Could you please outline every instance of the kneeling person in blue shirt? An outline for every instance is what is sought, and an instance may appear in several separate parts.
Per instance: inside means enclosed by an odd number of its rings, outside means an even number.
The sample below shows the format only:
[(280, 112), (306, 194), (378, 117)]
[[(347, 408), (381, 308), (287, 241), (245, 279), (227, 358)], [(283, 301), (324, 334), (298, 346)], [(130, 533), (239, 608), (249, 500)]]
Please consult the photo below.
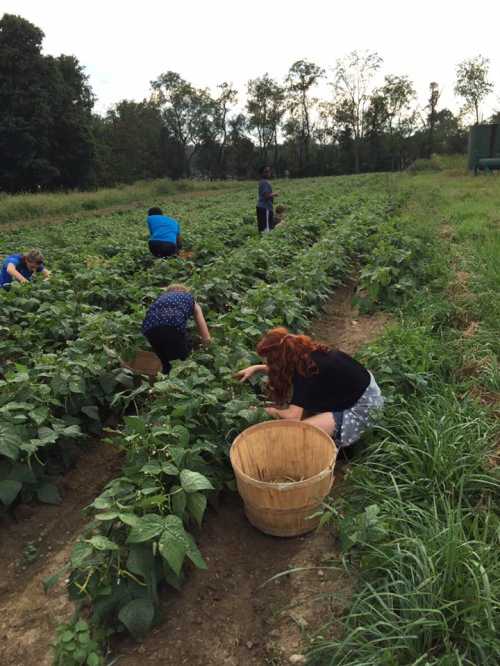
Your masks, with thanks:
[(46, 280), (50, 275), (49, 271), (45, 268), (43, 254), (38, 250), (34, 249), (24, 254), (13, 254), (5, 258), (3, 262), (0, 274), (0, 287), (8, 289), (14, 280), (23, 284), (31, 281), (34, 273), (41, 273)]
[(154, 207), (148, 210), (148, 214), (147, 221), (150, 234), (149, 243), (149, 247), (151, 252), (155, 257), (164, 258), (177, 254), (181, 247), (180, 225), (175, 219), (165, 216), (160, 208)]
[(161, 296), (149, 307), (142, 325), (142, 331), (156, 354), (161, 359), (164, 374), (168, 374), (171, 369), (171, 361), (176, 359), (185, 360), (191, 352), (192, 344), (187, 334), (186, 327), (188, 320), (193, 317), (203, 343), (207, 344), (212, 340), (202, 311), (187, 287), (181, 284), (171, 284)]

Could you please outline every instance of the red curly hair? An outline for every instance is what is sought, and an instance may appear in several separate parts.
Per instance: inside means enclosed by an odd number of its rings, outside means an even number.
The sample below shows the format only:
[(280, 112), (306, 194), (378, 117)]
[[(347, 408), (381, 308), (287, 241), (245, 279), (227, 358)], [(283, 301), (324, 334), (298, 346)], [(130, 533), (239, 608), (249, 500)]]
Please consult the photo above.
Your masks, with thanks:
[(292, 385), (294, 373), (297, 372), (305, 377), (317, 373), (318, 369), (310, 354), (315, 351), (327, 352), (331, 349), (323, 344), (315, 342), (308, 335), (293, 335), (284, 327), (277, 327), (268, 331), (259, 342), (256, 349), (258, 354), (266, 359), (266, 363), (268, 367), (269, 386), (272, 399), (278, 404), (282, 404), (288, 401)]

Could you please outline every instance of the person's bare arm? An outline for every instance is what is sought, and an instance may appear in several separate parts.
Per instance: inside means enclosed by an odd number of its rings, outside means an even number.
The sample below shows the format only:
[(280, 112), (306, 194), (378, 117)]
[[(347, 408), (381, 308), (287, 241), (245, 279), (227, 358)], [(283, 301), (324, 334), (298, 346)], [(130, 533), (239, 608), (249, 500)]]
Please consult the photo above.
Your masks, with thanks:
[(203, 313), (200, 306), (196, 303), (194, 307), (194, 317), (197, 328), (201, 338), (204, 343), (208, 343), (211, 342), (211, 338), (208, 327), (205, 320)]
[(268, 407), (264, 409), (268, 414), (274, 418), (278, 419), (297, 420), (301, 420), (303, 413), (303, 408), (292, 404), (286, 409), (278, 409), (275, 407)]
[(240, 382), (244, 382), (257, 373), (261, 373), (268, 374), (268, 366), (264, 364), (256, 364), (243, 369), (235, 373), (234, 377), (240, 381)]
[(7, 273), (13, 278), (17, 281), (23, 284), (30, 282), (19, 272), (17, 270), (14, 264), (10, 262), (7, 266)]
[(277, 192), (266, 192), (264, 195), (265, 200), (272, 199), (277, 196), (279, 196), (279, 193)]
[(50, 278), (51, 272), (44, 268), (40, 273), (42, 276), (44, 280), (46, 280)]

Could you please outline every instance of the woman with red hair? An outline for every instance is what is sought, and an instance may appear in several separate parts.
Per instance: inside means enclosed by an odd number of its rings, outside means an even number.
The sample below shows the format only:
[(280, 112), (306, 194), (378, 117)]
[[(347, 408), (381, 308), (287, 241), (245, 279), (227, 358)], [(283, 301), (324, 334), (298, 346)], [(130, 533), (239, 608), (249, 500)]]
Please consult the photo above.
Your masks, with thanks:
[(267, 332), (257, 345), (257, 353), (265, 360), (265, 364), (249, 366), (235, 375), (244, 382), (257, 373), (268, 373), (271, 397), (276, 405), (289, 407), (266, 407), (267, 414), (275, 418), (302, 420), (304, 412), (313, 413), (305, 421), (317, 426), (333, 437), (338, 447), (350, 446), (371, 426), (373, 412), (382, 407), (384, 401), (380, 390), (372, 374), (358, 362), (347, 354), (317, 342), (305, 335), (292, 335), (285, 327), (278, 327)]

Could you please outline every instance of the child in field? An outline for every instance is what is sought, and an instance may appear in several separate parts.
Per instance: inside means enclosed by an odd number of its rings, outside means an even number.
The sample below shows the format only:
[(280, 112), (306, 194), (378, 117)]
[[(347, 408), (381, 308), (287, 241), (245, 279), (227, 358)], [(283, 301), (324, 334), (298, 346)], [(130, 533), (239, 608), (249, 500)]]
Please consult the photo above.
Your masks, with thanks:
[(171, 361), (178, 359), (185, 360), (192, 351), (192, 343), (187, 334), (186, 327), (188, 320), (193, 317), (203, 343), (208, 344), (211, 340), (210, 333), (200, 306), (195, 301), (187, 286), (180, 284), (171, 284), (159, 298), (149, 307), (142, 325), (142, 332), (161, 361), (164, 375), (171, 371)]
[(176, 220), (164, 215), (161, 209), (157, 207), (153, 207), (148, 210), (147, 224), (150, 233), (149, 244), (149, 248), (151, 252), (155, 257), (162, 258), (177, 255), (181, 247), (180, 225)]
[(269, 233), (275, 226), (273, 206), (273, 199), (278, 196), (278, 192), (273, 192), (271, 183), (269, 182), (272, 174), (270, 166), (264, 166), (259, 170), (260, 178), (258, 188), (258, 197), (256, 210), (257, 220), (257, 225), (259, 233)]
[(277, 226), (284, 221), (286, 213), (287, 208), (283, 205), (276, 206), (274, 218), (275, 226)]
[(20, 283), (25, 284), (32, 280), (33, 274), (37, 273), (41, 273), (45, 280), (51, 275), (44, 265), (44, 259), (41, 250), (33, 249), (24, 254), (13, 254), (5, 258), (2, 264), (2, 268), (0, 274), (0, 288), (9, 288), (14, 280)]

